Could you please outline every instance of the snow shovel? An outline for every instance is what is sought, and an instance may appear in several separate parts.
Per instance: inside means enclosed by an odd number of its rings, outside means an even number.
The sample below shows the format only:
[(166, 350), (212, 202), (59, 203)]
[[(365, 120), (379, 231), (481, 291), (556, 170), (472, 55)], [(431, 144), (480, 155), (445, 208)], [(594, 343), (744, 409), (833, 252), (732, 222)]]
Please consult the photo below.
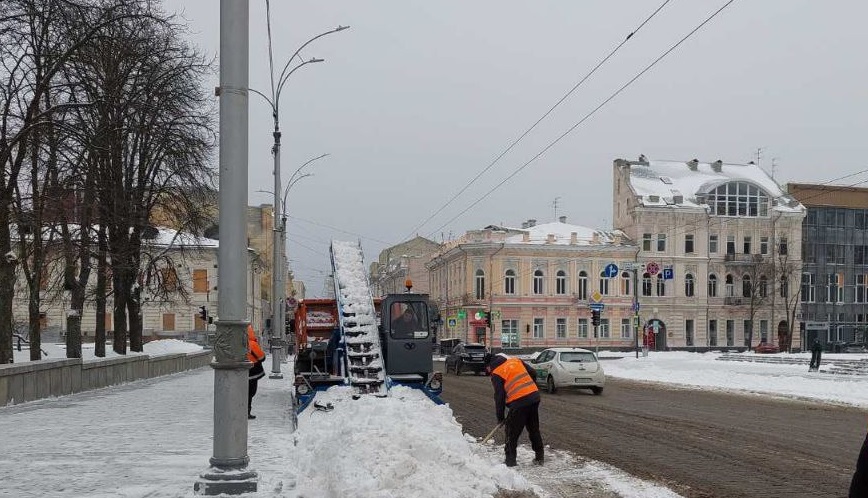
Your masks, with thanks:
[(504, 422), (499, 422), (491, 431), (481, 442), (481, 444), (485, 444), (494, 434), (499, 428), (503, 426)]

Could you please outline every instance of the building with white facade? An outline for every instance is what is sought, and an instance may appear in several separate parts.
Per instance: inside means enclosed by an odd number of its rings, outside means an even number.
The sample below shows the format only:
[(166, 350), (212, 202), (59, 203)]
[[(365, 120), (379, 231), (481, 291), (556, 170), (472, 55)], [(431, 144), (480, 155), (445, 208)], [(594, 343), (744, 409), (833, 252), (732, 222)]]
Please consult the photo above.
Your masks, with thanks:
[[(690, 161), (651, 161), (641, 155), (639, 161), (615, 160), (613, 170), (613, 200), (614, 228), (637, 242), (637, 258), (641, 266), (638, 289), (639, 312), (650, 346), (655, 349), (678, 348), (694, 349), (755, 346), (760, 342), (778, 343), (786, 340), (798, 313), (798, 292), (801, 272), (802, 224), (806, 209), (756, 165)], [(795, 343), (798, 347), (798, 330), (796, 326)]]

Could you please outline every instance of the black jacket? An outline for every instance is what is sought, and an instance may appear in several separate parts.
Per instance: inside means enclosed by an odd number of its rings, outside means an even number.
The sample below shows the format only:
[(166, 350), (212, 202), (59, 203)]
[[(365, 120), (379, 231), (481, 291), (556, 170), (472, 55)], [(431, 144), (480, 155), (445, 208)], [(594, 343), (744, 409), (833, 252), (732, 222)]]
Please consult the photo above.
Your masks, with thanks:
[[(512, 410), (535, 404), (540, 402), (539, 390), (522, 397), (506, 405), (506, 392), (504, 386), (504, 379), (496, 375), (492, 374), (491, 379), (495, 391), (494, 396), (497, 421), (502, 422), (505, 418), (505, 407), (509, 407)], [(498, 355), (492, 357), (489, 365), (492, 372), (506, 361), (505, 357)], [(535, 370), (525, 362), (521, 361), (532, 380), (536, 381), (537, 374)]]

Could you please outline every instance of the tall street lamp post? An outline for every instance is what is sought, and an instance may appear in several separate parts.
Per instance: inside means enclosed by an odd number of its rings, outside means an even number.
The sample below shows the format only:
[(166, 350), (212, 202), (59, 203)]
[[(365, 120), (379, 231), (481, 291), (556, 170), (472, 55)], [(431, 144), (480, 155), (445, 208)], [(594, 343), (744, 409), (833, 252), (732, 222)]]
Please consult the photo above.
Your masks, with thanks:
[[(281, 364), (285, 341), (285, 316), (286, 296), (284, 279), (283, 256), (285, 249), (283, 229), (285, 222), (279, 223), (278, 215), (282, 213), (279, 194), (281, 190), (281, 173), (280, 162), (281, 134), (279, 124), (279, 108), (280, 96), (284, 86), (295, 71), (308, 64), (321, 62), (325, 59), (317, 58), (302, 60), (299, 54), (304, 48), (317, 39), (349, 28), (349, 26), (340, 26), (315, 36), (300, 46), (289, 59), (275, 82), (273, 63), (270, 22), (270, 4), (266, 1), (268, 21), (269, 56), (271, 95), (267, 96), (261, 92), (249, 89), (264, 98), (271, 106), (274, 128), (272, 134), (274, 142), (272, 147), (274, 180), (273, 199), (274, 227), (273, 231), (272, 278), (272, 330), (271, 344), (272, 360), (272, 372), (269, 378), (282, 378)], [(302, 61), (293, 66), (292, 65), (297, 56)]]

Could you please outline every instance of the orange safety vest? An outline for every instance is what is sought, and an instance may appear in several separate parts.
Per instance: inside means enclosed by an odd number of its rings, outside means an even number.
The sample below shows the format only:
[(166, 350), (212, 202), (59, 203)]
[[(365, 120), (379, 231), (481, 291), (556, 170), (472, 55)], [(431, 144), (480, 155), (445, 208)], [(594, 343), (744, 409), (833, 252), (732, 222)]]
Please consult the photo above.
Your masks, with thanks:
[(265, 354), (259, 345), (256, 339), (255, 333), (252, 325), (248, 325), (247, 334), (248, 332), (248, 346), (247, 359), (251, 362), (255, 363), (261, 361), (265, 359)]
[(527, 372), (522, 361), (517, 358), (510, 358), (491, 372), (504, 380), (504, 387), (506, 394), (506, 402), (507, 404), (538, 391), (536, 384)]

